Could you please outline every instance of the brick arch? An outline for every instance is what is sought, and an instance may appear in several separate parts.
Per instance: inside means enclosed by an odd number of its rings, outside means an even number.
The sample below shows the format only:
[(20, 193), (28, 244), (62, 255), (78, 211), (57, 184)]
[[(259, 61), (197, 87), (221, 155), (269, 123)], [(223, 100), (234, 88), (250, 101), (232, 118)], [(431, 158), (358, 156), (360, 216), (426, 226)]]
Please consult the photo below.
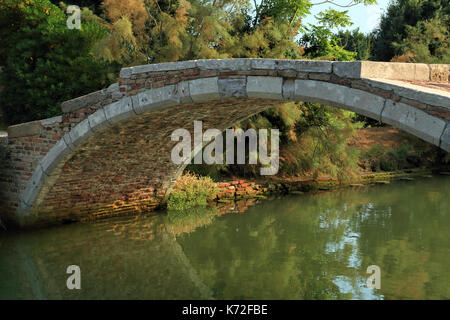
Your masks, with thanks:
[(152, 209), (166, 199), (172, 184), (184, 167), (170, 163), (170, 152), (175, 142), (170, 141), (171, 132), (180, 127), (192, 130), (194, 120), (202, 120), (205, 129), (216, 128), (223, 130), (243, 119), (286, 101), (317, 102), (349, 110), (398, 127), (448, 151), (450, 150), (450, 131), (448, 126), (450, 103), (448, 92), (425, 88), (418, 91), (417, 86), (396, 80), (364, 78), (363, 75), (373, 76), (370, 72), (392, 78), (401, 71), (414, 81), (423, 81), (421, 70), (429, 77), (448, 77), (448, 67), (413, 64), (386, 64), (258, 59), (233, 59), (229, 60), (204, 60), (141, 66), (122, 69), (119, 82), (109, 88), (62, 104), (63, 117), (55, 124), (67, 132), (34, 165), (31, 176), (20, 193), (15, 217), (26, 225), (29, 221), (74, 219), (95, 214)]

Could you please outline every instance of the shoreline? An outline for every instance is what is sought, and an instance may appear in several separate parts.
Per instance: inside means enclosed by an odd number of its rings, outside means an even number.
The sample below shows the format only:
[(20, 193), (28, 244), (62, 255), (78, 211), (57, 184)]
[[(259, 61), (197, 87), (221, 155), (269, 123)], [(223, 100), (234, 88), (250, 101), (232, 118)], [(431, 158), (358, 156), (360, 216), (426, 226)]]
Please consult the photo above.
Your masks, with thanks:
[(292, 179), (292, 177), (287, 177), (276, 179), (271, 178), (261, 179), (236, 179), (223, 181), (215, 183), (220, 189), (215, 199), (209, 199), (208, 204), (234, 201), (245, 199), (260, 198), (264, 199), (271, 195), (296, 194), (302, 194), (315, 193), (321, 191), (329, 191), (352, 187), (360, 187), (381, 184), (388, 184), (392, 181), (399, 180), (412, 181), (416, 178), (431, 178), (435, 175), (450, 175), (450, 172), (444, 170), (425, 168), (417, 168), (413, 169), (389, 172), (377, 172), (361, 174), (353, 178), (346, 181), (339, 181), (335, 179)]
[[(245, 212), (247, 208), (262, 200), (269, 200), (274, 197), (289, 195), (301, 195), (316, 194), (320, 192), (326, 192), (355, 187), (366, 187), (379, 184), (388, 184), (392, 181), (398, 180), (413, 181), (417, 178), (432, 178), (439, 175), (450, 175), (448, 168), (416, 168), (391, 172), (381, 172), (365, 173), (358, 175), (351, 179), (346, 181), (339, 181), (336, 179), (304, 179), (288, 177), (279, 178), (235, 179), (224, 181), (216, 182), (219, 192), (216, 197), (207, 201), (206, 208), (217, 208), (219, 214), (223, 214), (233, 212)], [(170, 210), (164, 205), (160, 205), (146, 212), (136, 212), (132, 214), (103, 214), (80, 218), (69, 223), (81, 223), (92, 222), (115, 217), (119, 217), (134, 216), (142, 214), (167, 214)], [(56, 221), (39, 224), (31, 226), (19, 227), (13, 224), (5, 224), (0, 219), (0, 233), (6, 233), (30, 230), (43, 229), (65, 225)]]

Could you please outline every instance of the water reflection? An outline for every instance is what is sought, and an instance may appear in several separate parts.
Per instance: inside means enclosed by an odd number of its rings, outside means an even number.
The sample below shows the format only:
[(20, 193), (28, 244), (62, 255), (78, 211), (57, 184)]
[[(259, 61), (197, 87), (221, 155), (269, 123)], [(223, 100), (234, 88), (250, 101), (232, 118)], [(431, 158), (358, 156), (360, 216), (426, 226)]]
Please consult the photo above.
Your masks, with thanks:
[[(381, 299), (450, 299), (450, 278), (448, 274), (450, 259), (450, 202), (449, 198), (450, 178), (435, 178), (424, 180), (310, 195), (290, 196), (268, 200), (243, 200), (239, 202), (220, 203), (214, 208), (198, 208), (183, 212), (173, 212), (117, 218), (11, 235), (0, 236), (0, 298), (105, 299), (117, 298), (150, 299)], [(72, 264), (80, 265), (82, 275), (82, 289), (71, 291), (66, 288), (66, 267)], [(366, 288), (368, 265), (378, 265), (381, 269), (381, 290)]]
[[(212, 288), (216, 298), (329, 299), (448, 299), (450, 280), (448, 273), (450, 260), (450, 202), (448, 198), (450, 183), (448, 177), (414, 182), (399, 182), (387, 185), (341, 191), (310, 196), (290, 197), (258, 204), (243, 215), (233, 215), (222, 217), (209, 227), (198, 230), (191, 234), (178, 237), (178, 241), (205, 284)], [(381, 290), (368, 289), (366, 285), (368, 265), (377, 265), (382, 269)]]

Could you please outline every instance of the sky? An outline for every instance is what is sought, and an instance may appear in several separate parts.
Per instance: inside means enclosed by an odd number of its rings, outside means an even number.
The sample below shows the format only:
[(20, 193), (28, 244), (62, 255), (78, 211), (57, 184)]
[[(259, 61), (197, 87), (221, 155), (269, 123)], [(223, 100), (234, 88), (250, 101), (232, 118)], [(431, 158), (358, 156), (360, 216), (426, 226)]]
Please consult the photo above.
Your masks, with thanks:
[[(377, 0), (378, 5), (365, 6), (360, 4), (356, 6), (344, 9), (328, 4), (313, 6), (311, 13), (313, 13), (302, 21), (305, 23), (309, 23), (314, 24), (317, 20), (313, 17), (320, 12), (328, 8), (332, 8), (340, 11), (347, 10), (352, 22), (355, 23), (351, 26), (344, 29), (354, 30), (359, 26), (360, 31), (364, 33), (368, 33), (378, 26), (380, 17), (382, 12), (385, 11), (390, 0)], [(337, 0), (336, 3), (341, 4), (347, 3), (351, 0)]]

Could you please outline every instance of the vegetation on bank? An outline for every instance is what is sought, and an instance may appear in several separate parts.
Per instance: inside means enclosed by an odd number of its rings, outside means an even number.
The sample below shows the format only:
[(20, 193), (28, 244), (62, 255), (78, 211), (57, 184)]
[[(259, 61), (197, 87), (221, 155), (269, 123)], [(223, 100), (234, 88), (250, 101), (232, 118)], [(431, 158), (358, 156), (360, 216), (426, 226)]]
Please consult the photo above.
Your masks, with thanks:
[[(304, 192), (333, 188), (339, 185), (347, 185), (373, 183), (380, 181), (384, 183), (389, 180), (398, 178), (409, 179), (408, 176), (428, 175), (431, 170), (448, 171), (450, 163), (450, 154), (411, 135), (400, 131), (392, 127), (378, 127), (359, 129), (360, 124), (350, 124), (350, 134), (341, 136), (340, 142), (336, 143), (332, 140), (327, 143), (338, 145), (344, 141), (346, 151), (342, 152), (342, 156), (346, 162), (342, 160), (336, 162), (336, 150), (326, 153), (327, 149), (320, 146), (327, 145), (319, 140), (326, 139), (326, 135), (310, 136), (317, 139), (319, 159), (314, 160), (314, 142), (311, 149), (303, 149), (307, 145), (304, 140), (296, 138), (295, 131), (284, 130), (285, 134), (291, 132), (289, 137), (284, 136), (280, 149), (280, 170), (276, 177), (267, 177), (263, 179), (259, 175), (259, 167), (255, 165), (188, 165), (186, 176), (181, 176), (174, 189), (178, 192), (169, 198), (169, 210), (181, 210), (179, 214), (186, 215), (185, 209), (207, 205), (207, 199), (213, 200), (217, 195), (218, 199), (257, 197), (267, 193)], [(259, 181), (260, 187), (245, 189), (245, 196), (235, 194), (235, 190), (242, 190), (227, 183), (219, 183), (226, 186), (217, 193), (217, 189), (206, 197), (202, 196), (212, 189), (213, 182), (238, 181), (241, 186), (245, 185), (254, 180)], [(246, 121), (247, 125), (251, 125), (255, 122), (261, 127), (264, 119), (262, 114)], [(203, 184), (202, 180), (207, 178), (208, 183), (205, 188), (200, 188)], [(186, 185), (196, 186), (185, 192)], [(323, 130), (314, 127), (315, 134)], [(249, 193), (250, 189), (259, 191)], [(294, 127), (303, 127), (297, 123)], [(197, 197), (201, 197), (202, 201), (197, 201)], [(277, 113), (277, 108), (271, 111)], [(343, 147), (334, 146), (338, 149)]]
[(167, 203), (167, 208), (170, 210), (182, 210), (193, 207), (206, 205), (208, 200), (214, 199), (218, 191), (217, 186), (210, 177), (202, 177), (186, 172), (185, 174), (179, 177), (173, 188)]
[(368, 150), (361, 154), (360, 161), (361, 167), (372, 172), (378, 172), (382, 171), (387, 172), (422, 167), (434, 168), (435, 167), (447, 167), (450, 163), (450, 157), (448, 153), (437, 148), (417, 140), (415, 137), (410, 137), (410, 143), (398, 146), (390, 147), (386, 147), (381, 145), (375, 144)]

